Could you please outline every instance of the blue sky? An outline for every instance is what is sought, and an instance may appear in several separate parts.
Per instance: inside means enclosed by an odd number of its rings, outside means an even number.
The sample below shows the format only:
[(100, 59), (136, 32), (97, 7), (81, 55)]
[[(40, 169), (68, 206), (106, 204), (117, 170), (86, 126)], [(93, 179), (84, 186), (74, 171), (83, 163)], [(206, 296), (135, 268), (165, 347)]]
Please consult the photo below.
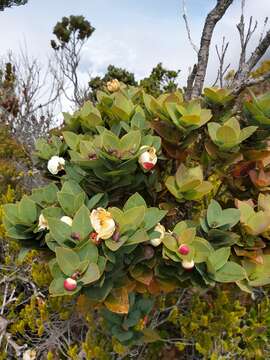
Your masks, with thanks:
[[(81, 66), (81, 78), (86, 80), (91, 75), (102, 74), (110, 63), (124, 67), (134, 72), (139, 79), (146, 76), (157, 63), (161, 62), (170, 69), (181, 69), (180, 83), (184, 85), (189, 68), (196, 60), (196, 55), (188, 42), (181, 14), (181, 0), (61, 0), (29, 0), (28, 4), (24, 6), (10, 9), (0, 13), (0, 47), (2, 56), (10, 49), (16, 52), (26, 44), (30, 54), (45, 63), (47, 57), (52, 54), (49, 42), (52, 37), (52, 28), (61, 17), (73, 14), (78, 15), (83, 14), (96, 29), (84, 50)], [(230, 41), (228, 60), (235, 68), (239, 47), (238, 34), (235, 25), (239, 19), (240, 13), (240, 0), (235, 0), (224, 19), (219, 23), (215, 31), (213, 45), (220, 42), (224, 34)], [(215, 4), (216, 0), (186, 0), (190, 24), (194, 41), (199, 44), (200, 35), (206, 14)], [(258, 19), (261, 25), (265, 15), (270, 13), (270, 0), (247, 0), (246, 14)], [(210, 84), (216, 74), (217, 60), (213, 46), (212, 47), (207, 80)], [(261, 33), (259, 29), (252, 41), (250, 49), (255, 46)]]

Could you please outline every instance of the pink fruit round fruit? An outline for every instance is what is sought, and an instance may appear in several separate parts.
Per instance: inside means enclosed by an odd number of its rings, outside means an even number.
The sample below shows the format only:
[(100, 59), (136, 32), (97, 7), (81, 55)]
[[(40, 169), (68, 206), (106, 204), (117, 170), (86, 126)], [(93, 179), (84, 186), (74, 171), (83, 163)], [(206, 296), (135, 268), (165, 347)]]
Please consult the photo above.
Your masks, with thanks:
[(148, 170), (152, 170), (150, 169), (154, 168), (155, 164), (148, 162), (144, 162), (143, 165), (144, 169)]
[(76, 280), (71, 278), (67, 278), (66, 280), (65, 278), (64, 285), (65, 290), (70, 291), (72, 291), (76, 289), (77, 287), (77, 282)]
[(179, 246), (178, 252), (182, 255), (188, 255), (190, 251), (190, 249), (188, 245), (184, 244), (183, 244)]

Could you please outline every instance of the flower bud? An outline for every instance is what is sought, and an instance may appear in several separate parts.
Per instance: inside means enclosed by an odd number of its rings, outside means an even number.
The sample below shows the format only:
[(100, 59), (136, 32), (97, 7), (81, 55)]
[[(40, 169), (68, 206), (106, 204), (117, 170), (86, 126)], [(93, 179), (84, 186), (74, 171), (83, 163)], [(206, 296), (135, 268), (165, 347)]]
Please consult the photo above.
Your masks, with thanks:
[(102, 239), (100, 238), (98, 238), (98, 236), (97, 232), (91, 232), (89, 236), (90, 240), (96, 245), (99, 245), (102, 241)]
[(178, 252), (182, 255), (188, 255), (190, 251), (190, 249), (188, 245), (184, 244), (183, 244), (178, 248)]
[(50, 160), (48, 162), (47, 167), (50, 173), (54, 175), (57, 175), (59, 171), (63, 170), (64, 168), (65, 163), (65, 159), (61, 157), (56, 156), (52, 156)]
[(159, 246), (161, 244), (162, 240), (164, 237), (166, 231), (164, 226), (159, 223), (155, 226), (154, 230), (155, 232), (159, 232), (160, 233), (160, 237), (155, 238), (150, 240), (150, 244), (155, 247)]
[(120, 83), (117, 79), (113, 79), (113, 80), (107, 82), (107, 90), (110, 92), (115, 92), (119, 90), (120, 88)]
[[(146, 150), (140, 154), (138, 161), (140, 165), (141, 165), (143, 169), (147, 170), (151, 170), (155, 166), (157, 162), (156, 149), (153, 147), (146, 147), (145, 146)], [(143, 148), (145, 147), (141, 147), (141, 149)]]
[(39, 219), (38, 228), (39, 232), (41, 230), (49, 229), (48, 222), (44, 216), (43, 214), (40, 214)]
[(67, 216), (62, 216), (60, 220), (70, 226), (72, 226), (72, 222), (73, 222), (72, 218), (71, 218)]
[(146, 246), (148, 245), (144, 246), (144, 253), (145, 259), (149, 260), (150, 259), (154, 256), (155, 252), (153, 248), (150, 246)]
[(81, 238), (79, 233), (77, 232), (75, 232), (71, 234), (71, 238), (74, 240), (80, 240)]
[(182, 267), (188, 270), (192, 269), (194, 266), (195, 265), (193, 260), (183, 260), (181, 264), (182, 264)]
[(76, 289), (77, 287), (77, 282), (76, 280), (71, 278), (68, 278), (64, 280), (64, 286), (65, 290), (70, 291), (72, 291)]

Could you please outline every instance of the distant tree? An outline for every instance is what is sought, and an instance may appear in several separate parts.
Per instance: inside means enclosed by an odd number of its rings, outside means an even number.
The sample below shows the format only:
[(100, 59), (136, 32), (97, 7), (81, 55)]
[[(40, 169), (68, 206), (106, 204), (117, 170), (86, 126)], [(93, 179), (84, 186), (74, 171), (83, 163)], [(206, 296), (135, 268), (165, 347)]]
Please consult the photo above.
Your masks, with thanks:
[(177, 81), (178, 76), (180, 71), (168, 70), (163, 67), (161, 63), (158, 63), (152, 70), (150, 75), (139, 82), (135, 80), (135, 75), (125, 69), (117, 67), (113, 65), (109, 65), (106, 72), (103, 77), (97, 76), (99, 77), (92, 78), (89, 82), (89, 86), (90, 90), (89, 97), (92, 101), (96, 102), (96, 92), (105, 88), (107, 82), (111, 80), (116, 79), (120, 81), (127, 85), (137, 86), (140, 85), (145, 91), (154, 96), (157, 96), (164, 92), (171, 92), (176, 90), (178, 86)]
[(9, 8), (13, 6), (17, 6), (24, 5), (29, 1), (27, 0), (0, 0), (0, 11), (4, 11), (6, 9), (4, 8)]
[(72, 15), (69, 17), (63, 17), (61, 21), (57, 22), (53, 30), (53, 33), (57, 39), (51, 41), (51, 45), (55, 52), (56, 62), (58, 69), (55, 73), (57, 78), (62, 82), (62, 80), (66, 80), (68, 87), (72, 91), (64, 91), (66, 98), (71, 101), (77, 106), (81, 105), (81, 104), (85, 98), (85, 91), (79, 83), (78, 70), (81, 58), (81, 50), (89, 38), (95, 30), (95, 28), (91, 26), (90, 22), (82, 16), (76, 16)]
[(136, 86), (137, 84), (134, 74), (125, 69), (117, 67), (113, 65), (109, 65), (107, 69), (107, 71), (103, 77), (98, 76), (93, 78), (89, 81), (89, 91), (90, 89), (89, 98), (93, 101), (97, 100), (96, 99), (96, 92), (103, 89), (108, 81), (115, 79), (128, 85)]
[(176, 90), (178, 86), (177, 81), (180, 71), (168, 70), (163, 67), (162, 63), (159, 63), (152, 69), (151, 74), (147, 77), (140, 81), (140, 86), (144, 88), (146, 92), (154, 96), (158, 96), (164, 92), (172, 92)]

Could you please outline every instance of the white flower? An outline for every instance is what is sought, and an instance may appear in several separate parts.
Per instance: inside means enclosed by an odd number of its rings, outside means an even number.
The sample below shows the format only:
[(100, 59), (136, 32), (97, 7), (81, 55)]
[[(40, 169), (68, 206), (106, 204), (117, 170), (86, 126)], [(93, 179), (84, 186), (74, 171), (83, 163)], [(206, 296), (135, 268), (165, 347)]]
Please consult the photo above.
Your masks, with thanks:
[(61, 157), (56, 156), (52, 156), (50, 160), (48, 162), (47, 167), (50, 173), (54, 175), (58, 174), (58, 172), (64, 169), (65, 161), (65, 159)]
[(36, 351), (34, 350), (28, 349), (30, 350), (26, 350), (23, 354), (23, 360), (35, 360), (36, 358)]
[(49, 229), (48, 222), (42, 213), (39, 217), (38, 230), (42, 230)]
[(181, 264), (182, 264), (183, 268), (188, 269), (192, 269), (194, 266), (195, 265), (193, 260), (183, 260)]
[(119, 90), (120, 88), (120, 84), (118, 80), (117, 79), (113, 79), (113, 80), (107, 82), (107, 85), (106, 83), (108, 91), (113, 92), (115, 92)]
[(98, 234), (97, 239), (101, 239), (105, 240), (110, 238), (113, 234), (115, 231), (116, 226), (114, 221), (110, 212), (109, 212), (103, 208), (99, 208), (92, 210), (92, 211), (90, 215), (90, 220), (93, 227), (97, 234)]
[(60, 220), (70, 226), (72, 226), (73, 221), (72, 218), (71, 218), (67, 216), (62, 216)]
[(148, 147), (144, 146), (140, 149), (141, 151), (144, 147), (146, 150), (140, 154), (138, 161), (139, 163), (145, 170), (150, 170), (156, 165), (157, 161), (156, 149), (153, 147)]
[(155, 226), (154, 230), (155, 232), (159, 232), (160, 234), (161, 235), (157, 238), (151, 239), (150, 242), (152, 246), (156, 247), (160, 245), (162, 241), (162, 240), (164, 237), (166, 231), (164, 226), (159, 223)]

